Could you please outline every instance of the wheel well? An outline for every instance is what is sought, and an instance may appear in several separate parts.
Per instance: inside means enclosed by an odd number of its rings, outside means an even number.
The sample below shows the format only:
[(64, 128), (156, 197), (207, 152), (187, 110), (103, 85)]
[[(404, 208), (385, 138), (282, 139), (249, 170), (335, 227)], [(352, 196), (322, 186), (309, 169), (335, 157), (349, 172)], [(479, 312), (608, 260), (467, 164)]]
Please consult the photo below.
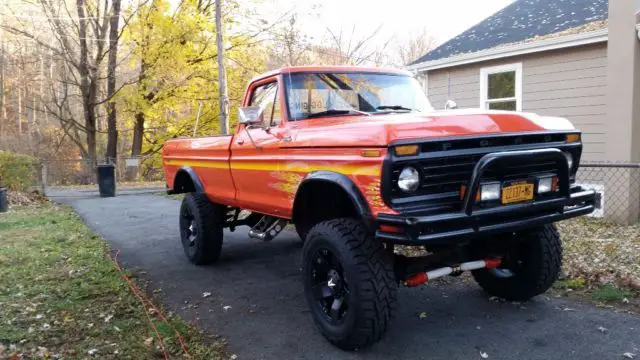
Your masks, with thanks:
[(339, 218), (353, 218), (360, 219), (362, 216), (358, 211), (352, 200), (342, 186), (330, 181), (315, 181), (303, 185), (296, 195), (293, 211), (293, 223), (300, 229), (306, 232), (319, 222)]
[(178, 194), (183, 193), (196, 192), (196, 187), (191, 177), (186, 170), (180, 170), (176, 175), (173, 186), (173, 193)]

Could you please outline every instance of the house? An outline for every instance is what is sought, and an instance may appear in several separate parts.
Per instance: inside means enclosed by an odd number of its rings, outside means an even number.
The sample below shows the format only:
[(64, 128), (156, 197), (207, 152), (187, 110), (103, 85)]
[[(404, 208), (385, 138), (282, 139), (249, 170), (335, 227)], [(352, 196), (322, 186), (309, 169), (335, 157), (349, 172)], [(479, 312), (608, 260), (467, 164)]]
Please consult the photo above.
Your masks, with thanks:
[[(532, 112), (544, 115), (566, 117), (583, 132), (584, 147), (582, 161), (587, 163), (608, 162), (639, 163), (640, 157), (640, 0), (517, 0), (506, 7), (457, 36), (412, 62), (407, 68), (424, 80), (425, 91), (435, 108), (443, 108), (446, 100), (454, 100), (460, 108), (474, 107)], [(624, 211), (605, 207), (605, 215), (623, 222), (636, 222), (640, 217), (640, 170), (623, 168), (615, 179), (615, 187), (624, 190), (615, 196), (624, 203)], [(592, 172), (580, 171), (578, 180), (602, 190), (612, 196), (613, 178), (607, 171)]]

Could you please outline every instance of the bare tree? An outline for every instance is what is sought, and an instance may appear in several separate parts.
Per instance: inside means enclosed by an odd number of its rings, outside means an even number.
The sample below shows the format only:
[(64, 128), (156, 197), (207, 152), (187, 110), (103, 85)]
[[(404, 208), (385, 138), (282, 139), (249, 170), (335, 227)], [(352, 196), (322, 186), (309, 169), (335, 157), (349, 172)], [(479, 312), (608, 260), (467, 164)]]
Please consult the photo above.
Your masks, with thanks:
[(271, 30), (273, 47), (271, 48), (270, 57), (267, 64), (269, 68), (279, 67), (283, 65), (295, 66), (308, 64), (310, 59), (312, 48), (311, 39), (301, 30), (298, 23), (296, 14), (291, 14), (283, 24)]
[(423, 28), (419, 32), (410, 34), (402, 40), (399, 40), (394, 51), (398, 56), (399, 62), (395, 65), (401, 66), (405, 66), (414, 61), (434, 48), (434, 38), (429, 35), (427, 29)]
[(380, 32), (382, 25), (378, 26), (374, 31), (363, 37), (356, 36), (356, 26), (354, 23), (349, 34), (345, 33), (342, 28), (337, 32), (327, 27), (328, 40), (326, 41), (330, 44), (328, 47), (334, 49), (337, 53), (341, 55), (341, 63), (349, 65), (367, 65), (365, 64), (381, 65), (383, 55), (392, 39), (388, 39), (380, 45), (375, 44), (380, 36)]
[(116, 106), (114, 98), (116, 87), (116, 72), (117, 58), (118, 40), (119, 36), (118, 32), (120, 15), (121, 0), (112, 0), (111, 16), (109, 26), (109, 50), (108, 59), (107, 82), (107, 99), (108, 97), (107, 107), (108, 139), (106, 156), (114, 160), (117, 156), (117, 143), (118, 137), (116, 117)]
[(6, 103), (5, 90), (5, 79), (4, 75), (5, 71), (5, 56), (4, 35), (4, 31), (0, 26), (0, 144), (5, 136), (5, 126), (7, 119)]

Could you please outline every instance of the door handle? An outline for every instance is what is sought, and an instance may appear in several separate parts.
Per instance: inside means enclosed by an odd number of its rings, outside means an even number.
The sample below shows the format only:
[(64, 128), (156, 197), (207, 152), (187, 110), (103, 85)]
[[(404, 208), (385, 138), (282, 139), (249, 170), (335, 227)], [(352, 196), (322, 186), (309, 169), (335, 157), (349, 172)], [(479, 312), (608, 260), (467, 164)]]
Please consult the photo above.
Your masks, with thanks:
[(242, 145), (244, 144), (244, 140), (237, 140), (236, 143), (238, 145)]

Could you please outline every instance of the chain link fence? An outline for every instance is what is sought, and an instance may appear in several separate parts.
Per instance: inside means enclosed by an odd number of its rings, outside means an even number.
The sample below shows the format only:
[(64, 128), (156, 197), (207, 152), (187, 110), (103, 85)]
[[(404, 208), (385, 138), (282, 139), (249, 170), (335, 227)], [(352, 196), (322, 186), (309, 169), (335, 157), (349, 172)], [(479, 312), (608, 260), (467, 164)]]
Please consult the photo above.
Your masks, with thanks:
[(148, 182), (164, 182), (161, 156), (146, 156), (144, 157), (126, 157), (115, 159), (107, 159), (107, 161), (96, 163), (82, 159), (52, 159), (42, 160), (41, 165), (42, 182), (45, 187), (76, 186), (93, 185), (97, 184), (96, 171), (96, 166), (102, 164), (113, 164), (115, 167), (115, 175), (117, 183)]
[(604, 220), (623, 225), (636, 224), (640, 219), (640, 164), (636, 163), (587, 163), (581, 164), (577, 175), (577, 183), (588, 189), (592, 189), (596, 191), (600, 194), (600, 200), (598, 208), (590, 217)]

